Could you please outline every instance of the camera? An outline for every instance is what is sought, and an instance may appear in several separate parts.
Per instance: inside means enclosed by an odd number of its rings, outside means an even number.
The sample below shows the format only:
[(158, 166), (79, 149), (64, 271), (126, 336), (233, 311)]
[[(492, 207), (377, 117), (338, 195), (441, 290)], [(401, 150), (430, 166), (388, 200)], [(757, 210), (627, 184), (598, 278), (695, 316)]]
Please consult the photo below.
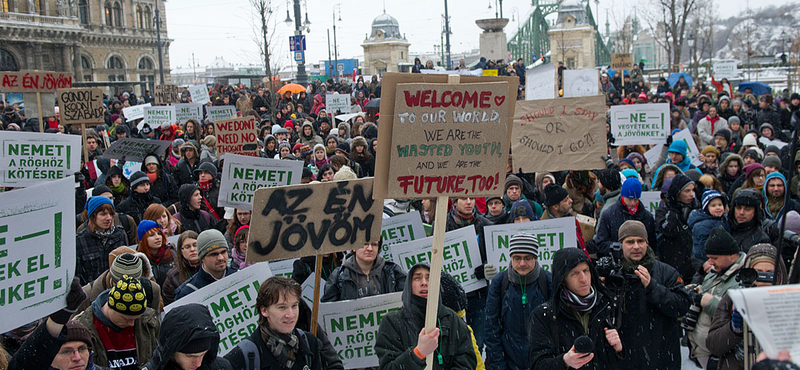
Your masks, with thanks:
[(681, 327), (687, 331), (693, 331), (696, 327), (700, 314), (702, 310), (701, 302), (702, 298), (702, 294), (696, 293), (691, 294), (692, 303), (688, 311), (684, 317), (681, 323)]
[(737, 274), (736, 279), (742, 287), (746, 288), (755, 286), (755, 282), (764, 283), (772, 283), (774, 276), (774, 272), (760, 272), (752, 268), (741, 268)]
[(800, 245), (800, 235), (797, 234), (790, 230), (785, 230), (784, 232), (783, 239), (795, 246)]
[(624, 280), (639, 281), (639, 277), (634, 274), (624, 274), (622, 266), (622, 246), (619, 242), (611, 244), (611, 256), (606, 256), (599, 259), (596, 264), (596, 268), (598, 275), (604, 278), (606, 285), (621, 286), (626, 282)]

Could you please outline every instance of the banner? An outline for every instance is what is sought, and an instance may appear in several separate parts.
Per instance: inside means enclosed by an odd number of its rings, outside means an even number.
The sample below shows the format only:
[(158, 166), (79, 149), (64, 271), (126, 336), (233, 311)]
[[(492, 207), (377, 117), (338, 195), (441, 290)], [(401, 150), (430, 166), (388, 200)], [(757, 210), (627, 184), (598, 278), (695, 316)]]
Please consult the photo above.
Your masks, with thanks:
[(398, 292), (352, 300), (325, 303), (321, 303), (319, 307), (319, 322), (324, 328), (329, 339), (344, 365), (344, 369), (352, 369), (377, 367), (379, 361), (374, 349), (379, 327), (382, 320), (388, 313), (399, 310), (402, 306), (402, 292)]
[(600, 94), (599, 83), (599, 78), (598, 71), (594, 69), (585, 69), (581, 70), (563, 70), (563, 98), (591, 96)]
[[(688, 129), (684, 129), (673, 135), (673, 142), (676, 140), (683, 140), (687, 145), (687, 155), (694, 166), (700, 166), (703, 162), (699, 157), (700, 153), (690, 131)], [(658, 144), (646, 152), (645, 152), (644, 156), (648, 163), (656, 163), (658, 160), (664, 145), (665, 145), (666, 139), (662, 143)]]
[(734, 61), (718, 61), (713, 63), (713, 75), (715, 79), (720, 80), (723, 78), (729, 79), (729, 80), (737, 78), (738, 74), (737, 63)]
[(780, 350), (788, 350), (795, 363), (800, 356), (800, 326), (797, 307), (800, 303), (800, 284), (758, 287), (743, 289), (732, 289), (727, 292), (735, 307), (747, 324), (749, 328), (756, 337), (761, 348), (770, 358), (776, 358)]
[(293, 272), (293, 263), (300, 258), (292, 258), (288, 259), (268, 262), (271, 270), (274, 276), (286, 277), (287, 278), (292, 278)]
[(665, 143), (670, 133), (670, 108), (668, 103), (659, 103), (655, 104), (646, 104), (616, 105), (611, 107), (610, 112), (610, 125), (611, 133), (615, 140), (614, 145), (618, 146), (643, 144), (641, 145)]
[(0, 323), (0, 332), (5, 332), (46, 316), (65, 307), (67, 294), (75, 274), (76, 254), (75, 196), (74, 179), (64, 178), (21, 189), (0, 193), (0, 239), (0, 305), (4, 316)]
[(219, 156), (226, 153), (257, 157), (257, 147), (258, 143), (257, 126), (254, 117), (250, 116), (248, 117), (238, 118), (215, 121), (215, 130), (217, 141), (217, 151)]
[(25, 71), (14, 72), (6, 71), (0, 71), (0, 91), (7, 92), (54, 92), (58, 90), (71, 88), (73, 83), (73, 78), (71, 74), (62, 72), (34, 71), (29, 70)]
[[(443, 261), (442, 270), (453, 276), (461, 285), (467, 293), (477, 290), (486, 286), (486, 279), (478, 279), (474, 274), (474, 269), (482, 264), (480, 251), (474, 226), (450, 231), (445, 234), (445, 242), (442, 251)], [(391, 246), (393, 261), (407, 272), (416, 264), (424, 262), (430, 263), (433, 240), (433, 236)]]
[(178, 86), (173, 84), (159, 84), (155, 85), (154, 92), (154, 103), (157, 105), (164, 105), (176, 103), (180, 102), (180, 94)]
[(232, 106), (208, 106), (204, 108), (206, 108), (207, 116), (207, 120), (211, 121), (216, 122), (220, 120), (225, 120), (232, 119), (236, 118), (236, 107)]
[(80, 172), (81, 154), (81, 137), (77, 135), (71, 135), (4, 131), (0, 131), (0, 140), (2, 144), (0, 164), (0, 186), (9, 187), (25, 187), (71, 176), (76, 172)]
[(142, 104), (134, 106), (128, 107), (123, 108), (122, 111), (123, 115), (127, 121), (132, 121), (132, 120), (144, 118), (144, 109), (151, 106), (151, 103), (145, 103), (147, 104)]
[(640, 203), (652, 214), (655, 215), (656, 210), (658, 207), (661, 200), (660, 191), (643, 191), (640, 199)]
[(223, 206), (249, 210), (252, 209), (253, 197), (255, 191), (260, 188), (299, 184), (302, 176), (303, 162), (271, 159), (230, 154), (226, 154), (222, 156), (223, 164), (219, 193), (218, 206)]
[(556, 81), (556, 70), (555, 65), (551, 63), (548, 63), (526, 71), (526, 81), (530, 81), (532, 83), (526, 83), (525, 88), (526, 95), (525, 100), (555, 99)]
[(111, 146), (100, 157), (120, 160), (124, 157), (126, 161), (143, 162), (148, 153), (154, 153), (160, 157), (172, 144), (172, 141), (162, 140), (152, 140), (129, 138), (122, 138), (113, 142)]
[(366, 241), (379, 240), (383, 204), (381, 200), (373, 200), (373, 178), (359, 180), (330, 182), (257, 189), (254, 196), (251, 224), (260, 226), (250, 229), (246, 262), (255, 262), (318, 255), (349, 250), (354, 246), (362, 246)]
[(484, 227), (487, 263), (492, 264), (500, 271), (507, 269), (510, 263), (510, 259), (508, 255), (509, 239), (514, 235), (521, 232), (529, 233), (537, 237), (539, 243), (538, 254), (538, 263), (546, 270), (550, 271), (554, 252), (567, 247), (577, 247), (576, 225), (574, 217), (561, 218), (527, 222), (515, 224), (494, 225)]
[(210, 101), (208, 89), (205, 84), (189, 86), (188, 89), (192, 102), (193, 103), (208, 104)]
[(264, 263), (250, 266), (191, 293), (164, 308), (164, 315), (174, 308), (193, 303), (201, 304), (207, 307), (220, 334), (220, 340), (218, 350), (218, 355), (222, 356), (230, 351), (240, 342), (248, 337), (258, 326), (259, 313), (255, 306), (259, 288), (262, 283), (273, 275), (268, 264)]
[(170, 125), (176, 123), (176, 118), (175, 107), (171, 106), (157, 107), (152, 106), (144, 108), (144, 122), (153, 129), (159, 129), (163, 124)]
[(73, 88), (75, 89), (59, 90), (56, 93), (58, 106), (60, 107), (60, 122), (67, 125), (76, 124), (104, 124), (106, 108), (103, 103), (103, 94), (101, 88)]
[(388, 218), (382, 220), (382, 226), (381, 230), (382, 244), (380, 254), (386, 261), (394, 261), (392, 255), (390, 246), (416, 240), (426, 237), (424, 228), (419, 212), (412, 212)]
[(350, 112), (350, 94), (326, 94), (326, 102), (325, 107), (326, 111), (330, 114), (336, 114), (337, 111), (344, 113)]
[(567, 170), (582, 170), (605, 169), (606, 165), (600, 157), (607, 154), (605, 123), (605, 99), (601, 94), (591, 97), (525, 101), (517, 101), (512, 132), (512, 141), (513, 163), (515, 168), (521, 168), (526, 172), (547, 172)]
[(203, 120), (203, 105), (199, 103), (180, 103), (178, 104), (172, 104), (176, 111), (176, 120), (179, 124), (183, 124), (190, 119), (194, 119), (198, 121), (198, 122)]
[(623, 73), (622, 70), (631, 70), (633, 63), (632, 55), (629, 53), (616, 53), (611, 55), (611, 67), (610, 69), (618, 71), (618, 73)]

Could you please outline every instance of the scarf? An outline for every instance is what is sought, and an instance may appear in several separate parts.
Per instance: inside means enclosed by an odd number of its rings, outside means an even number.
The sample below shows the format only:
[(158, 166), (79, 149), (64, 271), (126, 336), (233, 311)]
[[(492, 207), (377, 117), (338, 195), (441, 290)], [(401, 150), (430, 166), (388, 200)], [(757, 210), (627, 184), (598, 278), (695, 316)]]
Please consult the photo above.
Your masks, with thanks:
[(261, 325), (260, 328), (262, 338), (266, 344), (267, 348), (275, 358), (278, 364), (282, 366), (285, 370), (290, 370), (293, 366), (296, 359), (295, 355), (300, 349), (298, 337), (294, 334), (294, 330), (290, 335), (277, 333), (272, 330), (266, 325)]
[(638, 202), (632, 207), (628, 207), (623, 201), (623, 204), (631, 214), (631, 215), (635, 215), (637, 212), (639, 208), (640, 202)]
[(450, 216), (451, 215), (456, 224), (459, 228), (467, 226), (472, 225), (474, 221), (474, 213), (467, 216), (460, 214), (457, 210), (455, 205), (450, 212)]
[(115, 195), (116, 194), (121, 194), (124, 192), (125, 188), (125, 184), (123, 182), (119, 182), (121, 183), (117, 185), (109, 185), (109, 187)]
[(247, 254), (239, 252), (238, 247), (234, 246), (232, 250), (231, 255), (232, 259), (237, 263), (238, 267), (241, 270), (253, 264), (251, 263), (245, 263), (246, 255)]
[(589, 311), (593, 308), (597, 301), (597, 295), (595, 291), (594, 287), (590, 287), (590, 293), (584, 297), (580, 297), (573, 293), (568, 289), (564, 285), (561, 291), (561, 295), (560, 299), (571, 307), (580, 312), (584, 313)]
[(713, 133), (717, 132), (715, 130), (715, 125), (718, 120), (719, 122), (720, 117), (718, 114), (717, 116), (712, 118), (708, 116), (706, 116), (706, 119), (710, 122), (711, 126), (711, 132)]
[(157, 171), (152, 173), (147, 173), (147, 176), (151, 184), (153, 184), (157, 181), (158, 175)]
[(636, 270), (639, 266), (643, 266), (649, 270), (652, 274), (652, 267), (655, 260), (655, 256), (652, 248), (648, 246), (648, 247), (641, 261), (635, 262), (628, 261), (628, 260), (623, 258), (621, 262), (623, 268), (623, 272), (627, 274), (634, 275)]
[(209, 181), (199, 181), (198, 184), (199, 188), (203, 191), (207, 191), (211, 189), (212, 185), (213, 184)]
[(784, 207), (784, 198), (780, 197), (776, 198), (768, 197), (767, 202), (767, 210), (770, 216), (773, 216), (774, 219), (777, 220), (781, 217), (781, 212)]
[[(535, 267), (528, 275), (522, 276), (517, 272), (512, 267), (511, 263), (509, 263), (508, 272), (508, 276), (509, 282), (520, 285), (521, 287), (522, 297), (521, 295), (522, 304), (525, 305), (528, 303), (527, 286), (529, 284), (534, 284), (534, 286), (538, 288), (538, 284), (536, 284), (537, 281), (541, 272), (541, 268), (539, 263), (536, 263)], [(544, 296), (545, 292), (539, 292)]]
[(155, 254), (150, 256), (151, 261), (154, 266), (165, 264), (171, 264), (174, 260), (174, 252), (168, 248), (165, 241), (165, 244), (161, 246)]

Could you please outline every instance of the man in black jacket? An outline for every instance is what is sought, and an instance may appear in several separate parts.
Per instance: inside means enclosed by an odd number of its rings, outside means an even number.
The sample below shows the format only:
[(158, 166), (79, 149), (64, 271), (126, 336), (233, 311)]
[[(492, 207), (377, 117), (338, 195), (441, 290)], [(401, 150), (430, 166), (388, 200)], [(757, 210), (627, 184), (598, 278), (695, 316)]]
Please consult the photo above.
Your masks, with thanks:
[(199, 163), (198, 145), (195, 140), (187, 140), (180, 148), (182, 158), (178, 164), (173, 168), (173, 177), (177, 182), (177, 186), (179, 187), (184, 184), (188, 184), (195, 181), (194, 172), (198, 167)]
[(636, 220), (640, 221), (645, 225), (648, 232), (648, 241), (649, 245), (656, 245), (656, 232), (655, 221), (652, 214), (647, 210), (645, 205), (640, 201), (641, 195), (641, 182), (636, 178), (627, 178), (623, 184), (618, 201), (607, 209), (602, 211), (602, 215), (598, 221), (597, 229), (594, 238), (598, 256), (604, 256), (610, 254), (610, 245), (618, 240), (618, 229), (625, 221), (632, 220)]
[(728, 221), (730, 225), (731, 235), (737, 242), (740, 252), (747, 253), (752, 246), (761, 243), (770, 243), (770, 237), (762, 230), (763, 210), (761, 195), (752, 189), (740, 189), (732, 201), (728, 216)]
[(234, 269), (228, 266), (228, 255), (227, 242), (222, 233), (215, 229), (210, 229), (200, 233), (197, 239), (197, 244), (198, 256), (201, 262), (201, 267), (199, 271), (175, 290), (175, 301), (187, 295), (227, 276), (235, 272)]
[(362, 247), (355, 250), (345, 260), (342, 266), (336, 268), (327, 280), (323, 297), (321, 298), (322, 302), (331, 302), (354, 299), (395, 292), (402, 291), (405, 284), (406, 274), (398, 265), (390, 261), (386, 261), (383, 257), (379, 255), (382, 245), (382, 238), (378, 241), (365, 243)]

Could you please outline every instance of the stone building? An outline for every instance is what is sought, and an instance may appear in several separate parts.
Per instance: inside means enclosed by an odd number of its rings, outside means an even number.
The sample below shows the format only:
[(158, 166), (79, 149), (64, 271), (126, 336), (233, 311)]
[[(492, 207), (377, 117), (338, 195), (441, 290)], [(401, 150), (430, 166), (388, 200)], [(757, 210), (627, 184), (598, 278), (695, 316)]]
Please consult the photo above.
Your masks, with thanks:
[(365, 75), (376, 75), (385, 72), (401, 72), (403, 67), (408, 65), (409, 60), (409, 56), (408, 52), (410, 44), (400, 32), (398, 20), (384, 12), (373, 20), (371, 34), (361, 45), (364, 51), (364, 63), (362, 73)]
[(131, 91), (141, 94), (141, 85), (121, 82), (158, 81), (157, 38), (155, 20), (155, 7), (159, 7), (162, 19), (161, 26), (165, 83), (169, 81), (169, 41), (167, 37), (164, 4), (156, 0), (0, 0), (0, 70), (48, 70), (72, 72), (76, 82), (89, 81), (109, 87), (106, 92)]
[(563, 62), (566, 68), (574, 69), (596, 68), (595, 59), (596, 55), (595, 44), (595, 37), (596, 31), (590, 23), (583, 4), (580, 0), (563, 0), (559, 6), (556, 24), (548, 32), (551, 48), (551, 59), (554, 63)]

